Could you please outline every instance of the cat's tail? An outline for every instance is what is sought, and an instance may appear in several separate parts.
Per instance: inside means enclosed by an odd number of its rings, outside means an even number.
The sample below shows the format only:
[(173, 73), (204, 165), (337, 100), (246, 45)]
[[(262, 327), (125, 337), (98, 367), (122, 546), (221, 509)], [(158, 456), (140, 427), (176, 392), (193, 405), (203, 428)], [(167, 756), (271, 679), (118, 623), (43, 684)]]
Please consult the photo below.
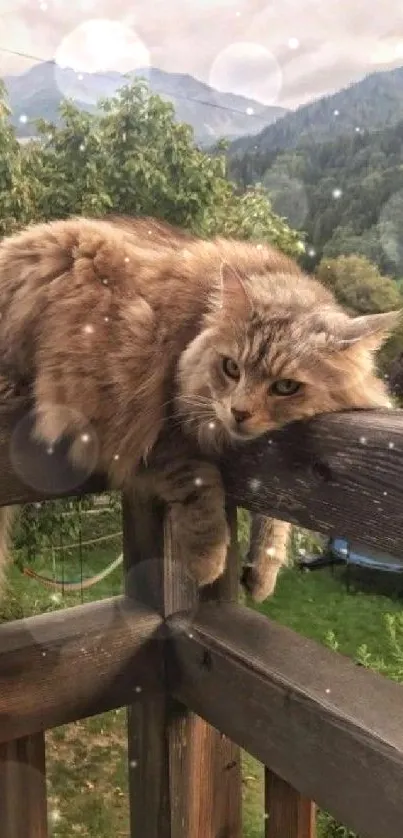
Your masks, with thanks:
[(13, 506), (11, 507), (4, 506), (0, 508), (0, 598), (3, 596), (5, 588), (6, 578), (6, 569), (9, 559), (11, 543), (11, 534), (13, 523), (17, 513), (18, 507)]

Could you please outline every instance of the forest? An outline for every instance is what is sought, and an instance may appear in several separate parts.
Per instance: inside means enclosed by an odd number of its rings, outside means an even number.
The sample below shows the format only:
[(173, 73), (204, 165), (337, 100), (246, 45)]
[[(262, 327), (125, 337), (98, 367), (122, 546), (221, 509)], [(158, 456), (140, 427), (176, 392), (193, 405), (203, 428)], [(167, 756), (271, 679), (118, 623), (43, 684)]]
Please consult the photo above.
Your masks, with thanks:
[(323, 96), (288, 113), (282, 118), (269, 125), (256, 136), (243, 136), (231, 144), (231, 153), (236, 155), (258, 150), (264, 153), (295, 148), (329, 141), (349, 134), (380, 130), (397, 123), (403, 119), (403, 96), (402, 92), (403, 68), (399, 67), (390, 70), (372, 73), (334, 93)]
[(403, 120), (395, 125), (379, 131), (346, 135), (324, 143), (314, 143), (298, 147), (292, 151), (250, 152), (230, 158), (230, 174), (242, 188), (259, 183), (265, 188), (277, 212), (305, 231), (307, 242), (307, 265), (315, 266), (322, 257), (354, 254), (366, 256), (383, 272), (399, 280), (403, 275), (403, 251), (400, 239), (403, 217)]

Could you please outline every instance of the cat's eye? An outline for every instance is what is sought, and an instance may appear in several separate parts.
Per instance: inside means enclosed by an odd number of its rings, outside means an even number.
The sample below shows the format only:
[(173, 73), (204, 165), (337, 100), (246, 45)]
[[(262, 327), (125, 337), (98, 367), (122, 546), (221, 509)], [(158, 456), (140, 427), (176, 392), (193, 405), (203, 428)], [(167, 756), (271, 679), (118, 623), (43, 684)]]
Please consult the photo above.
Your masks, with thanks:
[(269, 388), (269, 392), (271, 395), (284, 396), (288, 396), (293, 395), (299, 391), (301, 387), (301, 383), (292, 379), (280, 379), (273, 382)]
[(222, 360), (222, 367), (224, 372), (227, 377), (237, 380), (240, 378), (240, 370), (239, 366), (236, 361), (235, 361), (229, 357), (224, 357)]

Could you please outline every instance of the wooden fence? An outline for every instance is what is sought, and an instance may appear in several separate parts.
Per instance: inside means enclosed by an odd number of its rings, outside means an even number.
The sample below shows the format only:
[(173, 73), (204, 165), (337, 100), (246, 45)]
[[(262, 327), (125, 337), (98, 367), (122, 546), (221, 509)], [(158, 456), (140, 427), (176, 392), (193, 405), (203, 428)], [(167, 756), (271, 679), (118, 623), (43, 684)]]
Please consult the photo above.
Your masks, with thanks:
[[(239, 450), (236, 457), (223, 464), (228, 496), (228, 513), (234, 535), (227, 575), (199, 598), (178, 562), (167, 513), (150, 501), (124, 497), (125, 596), (1, 625), (0, 633), (0, 838), (43, 838), (48, 837), (44, 730), (121, 706), (128, 706), (128, 762), (131, 816), (130, 838), (239, 838), (242, 834), (240, 748), (244, 749), (267, 766), (262, 831), (266, 838), (314, 838), (316, 803), (365, 838), (401, 838), (403, 831), (403, 688), (237, 604), (239, 572), (235, 536), (236, 504), (322, 531), (356, 539), (397, 553), (403, 549), (403, 420), (398, 410), (327, 417), (292, 429)], [(60, 446), (51, 458), (28, 438), (27, 422), (17, 413), (2, 416), (0, 423), (0, 505), (38, 500), (51, 496), (102, 490), (102, 479), (81, 483), (73, 478)]]

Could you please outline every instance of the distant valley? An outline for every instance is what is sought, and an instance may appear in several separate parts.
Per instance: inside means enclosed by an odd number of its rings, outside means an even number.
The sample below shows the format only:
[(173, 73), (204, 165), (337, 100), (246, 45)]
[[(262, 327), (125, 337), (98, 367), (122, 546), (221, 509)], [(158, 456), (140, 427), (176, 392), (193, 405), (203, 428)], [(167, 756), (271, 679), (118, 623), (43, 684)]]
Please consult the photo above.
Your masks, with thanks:
[[(135, 71), (130, 77), (145, 78), (153, 92), (173, 103), (177, 120), (190, 124), (193, 128), (196, 141), (205, 146), (214, 145), (221, 137), (230, 140), (259, 132), (287, 112), (284, 108), (267, 106), (253, 100), (230, 93), (222, 93), (189, 75), (167, 72), (154, 68)], [(109, 98), (128, 82), (127, 77), (115, 72), (101, 73), (78, 73), (68, 68), (61, 68), (53, 62), (44, 62), (36, 65), (23, 74), (4, 78), (12, 114), (12, 122), (19, 138), (36, 135), (33, 120), (41, 118), (54, 122), (58, 122), (58, 106), (63, 98), (71, 98), (82, 109), (94, 112), (99, 98)]]
[(266, 191), (275, 211), (307, 236), (306, 267), (313, 268), (323, 255), (329, 256), (359, 254), (366, 256), (384, 272), (401, 279), (403, 275), (403, 67), (388, 72), (376, 73), (347, 88), (288, 114), (256, 136), (237, 140), (228, 148), (229, 166), (231, 177), (243, 187), (259, 183)]

